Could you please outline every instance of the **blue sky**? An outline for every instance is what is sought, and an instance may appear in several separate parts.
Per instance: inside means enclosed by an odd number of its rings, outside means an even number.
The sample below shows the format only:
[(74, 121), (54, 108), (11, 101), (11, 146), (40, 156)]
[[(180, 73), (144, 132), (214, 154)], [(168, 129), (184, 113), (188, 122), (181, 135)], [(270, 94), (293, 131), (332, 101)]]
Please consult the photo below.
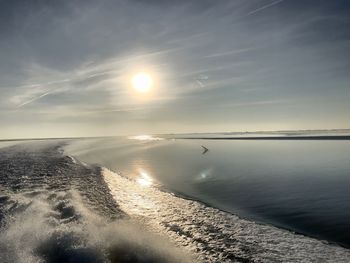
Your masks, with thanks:
[[(350, 73), (350, 4), (346, 1), (277, 0), (163, 1), (143, 1), (139, 0), (119, 1), (0, 1), (0, 138), (118, 135), (125, 134), (264, 130), (350, 128)], [(140, 71), (149, 73), (155, 81), (152, 90), (148, 95), (135, 94), (130, 84), (132, 76)]]

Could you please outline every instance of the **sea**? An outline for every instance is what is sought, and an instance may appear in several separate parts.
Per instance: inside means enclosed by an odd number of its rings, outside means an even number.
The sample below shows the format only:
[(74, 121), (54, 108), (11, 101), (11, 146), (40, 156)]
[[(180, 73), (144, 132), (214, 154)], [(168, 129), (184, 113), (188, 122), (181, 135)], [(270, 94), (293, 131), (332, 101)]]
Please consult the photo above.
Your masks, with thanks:
[(298, 139), (293, 135), (267, 134), (261, 140), (261, 134), (191, 134), (187, 135), (144, 135), (124, 137), (83, 138), (0, 142), (0, 262), (350, 262), (350, 140), (345, 138), (303, 135)]

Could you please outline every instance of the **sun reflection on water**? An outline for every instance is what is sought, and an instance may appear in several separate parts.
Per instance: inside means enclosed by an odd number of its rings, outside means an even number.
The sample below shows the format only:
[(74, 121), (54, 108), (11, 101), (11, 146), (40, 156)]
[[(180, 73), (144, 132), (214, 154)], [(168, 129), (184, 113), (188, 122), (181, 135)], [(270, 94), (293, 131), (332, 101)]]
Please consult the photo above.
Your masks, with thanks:
[(139, 175), (136, 179), (136, 182), (140, 185), (145, 187), (149, 187), (153, 185), (153, 180), (151, 176), (145, 171), (141, 170), (139, 173)]
[(163, 138), (155, 137), (154, 137), (150, 135), (138, 135), (136, 136), (132, 136), (127, 138), (136, 140), (145, 141), (150, 141), (159, 140), (163, 140)]

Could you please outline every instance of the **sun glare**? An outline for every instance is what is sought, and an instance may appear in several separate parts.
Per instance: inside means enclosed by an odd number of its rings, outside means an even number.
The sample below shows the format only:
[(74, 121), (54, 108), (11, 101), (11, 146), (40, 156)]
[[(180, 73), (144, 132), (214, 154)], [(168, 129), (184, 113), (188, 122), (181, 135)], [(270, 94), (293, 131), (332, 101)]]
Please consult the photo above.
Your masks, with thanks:
[(140, 185), (145, 187), (149, 187), (153, 184), (153, 180), (152, 179), (147, 172), (143, 171), (142, 172), (141, 170), (140, 175), (136, 180), (136, 182)]
[(134, 75), (132, 79), (132, 85), (135, 90), (139, 92), (144, 93), (148, 92), (151, 88), (153, 84), (153, 81), (151, 76), (145, 73), (139, 73), (135, 75)]

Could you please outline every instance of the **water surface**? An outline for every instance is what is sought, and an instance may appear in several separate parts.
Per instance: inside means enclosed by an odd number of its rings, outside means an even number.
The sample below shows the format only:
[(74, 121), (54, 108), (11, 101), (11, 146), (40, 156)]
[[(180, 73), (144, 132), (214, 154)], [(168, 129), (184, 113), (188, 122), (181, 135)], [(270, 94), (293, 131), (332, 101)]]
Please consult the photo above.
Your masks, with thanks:
[[(226, 211), (257, 221), (274, 225), (350, 247), (350, 194), (348, 190), (350, 186), (350, 141), (304, 140), (252, 140), (246, 141), (224, 140), (217, 141), (209, 140), (150, 140), (146, 138), (127, 139), (123, 138), (106, 138), (73, 141), (65, 150), (87, 163), (97, 163), (134, 180), (144, 187), (155, 186), (197, 200)], [(204, 154), (202, 146), (208, 147), (209, 151)]]

